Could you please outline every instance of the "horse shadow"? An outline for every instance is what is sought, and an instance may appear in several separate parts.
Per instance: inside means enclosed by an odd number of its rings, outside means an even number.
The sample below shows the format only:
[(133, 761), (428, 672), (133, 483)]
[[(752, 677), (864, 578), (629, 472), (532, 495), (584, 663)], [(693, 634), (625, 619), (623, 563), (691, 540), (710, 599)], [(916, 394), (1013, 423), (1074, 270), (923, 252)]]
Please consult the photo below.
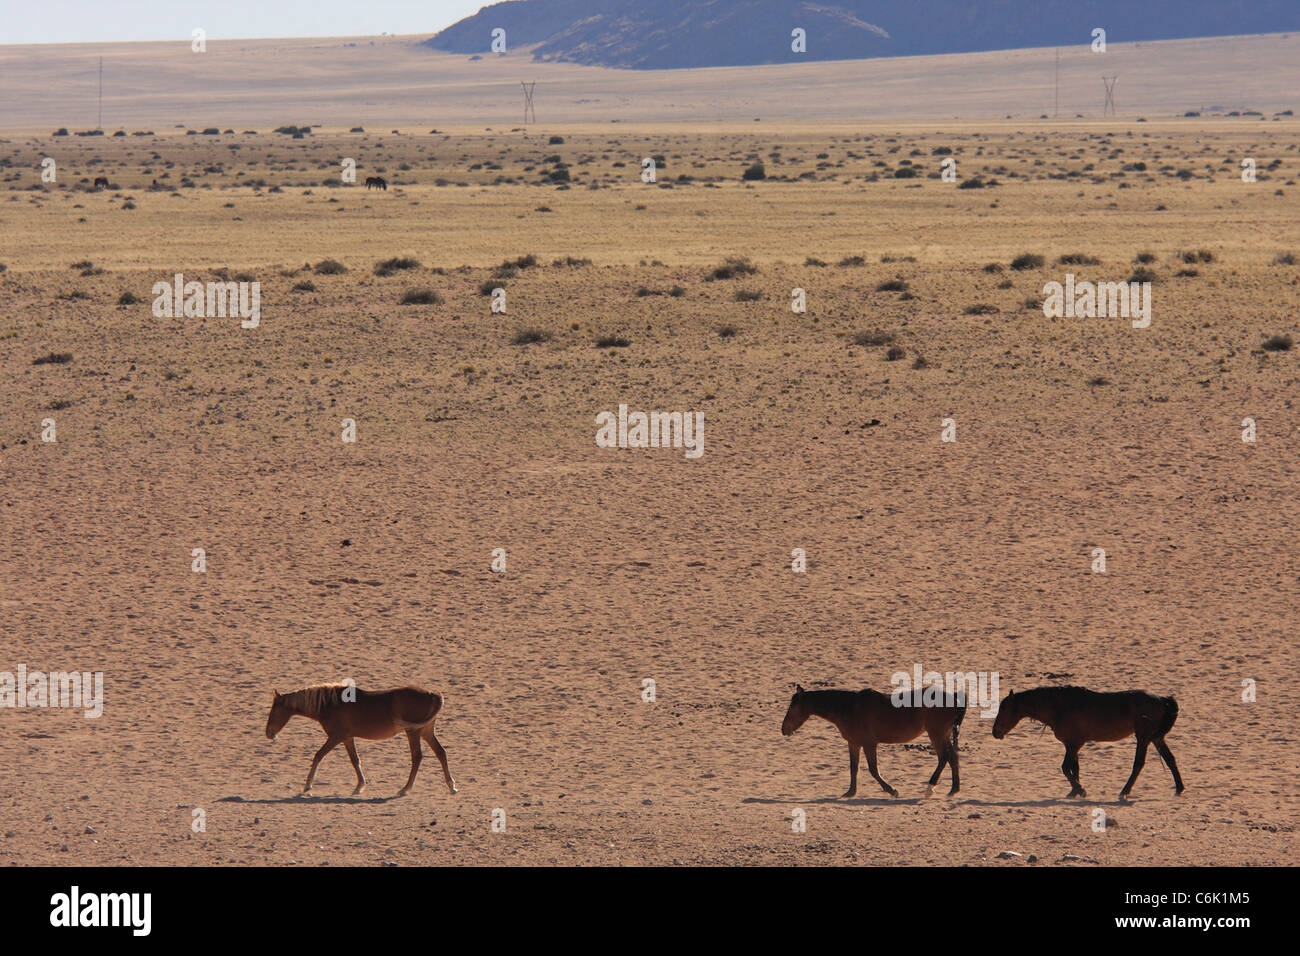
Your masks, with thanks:
[(786, 800), (763, 797), (748, 797), (742, 799), (741, 803), (788, 806), (793, 804), (802, 805), (823, 805), (832, 804), (850, 806), (876, 806), (919, 805), (928, 801), (926, 797), (855, 797), (851, 798), (830, 796), (803, 800)]
[(955, 806), (991, 807), (1074, 807), (1092, 805), (1119, 806), (1123, 807), (1132, 806), (1135, 801), (1131, 800), (1067, 797), (1036, 800), (992, 800), (964, 799), (956, 801)]
[(237, 795), (218, 798), (217, 802), (225, 802), (249, 804), (265, 804), (274, 805), (297, 804), (384, 804), (401, 798), (401, 794), (371, 797), (359, 796), (323, 796), (294, 794), (286, 797), (270, 798), (249, 798)]

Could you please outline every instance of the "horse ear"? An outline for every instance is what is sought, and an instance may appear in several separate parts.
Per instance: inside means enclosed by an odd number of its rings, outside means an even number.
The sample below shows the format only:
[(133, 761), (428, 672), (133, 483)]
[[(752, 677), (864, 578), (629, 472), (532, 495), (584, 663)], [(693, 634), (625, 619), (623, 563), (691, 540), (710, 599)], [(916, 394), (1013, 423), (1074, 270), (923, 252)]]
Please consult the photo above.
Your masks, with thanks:
[(797, 694), (801, 694), (804, 693), (804, 690), (800, 684), (796, 683), (795, 688)]
[(278, 700), (280, 698), (280, 694), (279, 694), (277, 689), (273, 688), (273, 692), (274, 698)]

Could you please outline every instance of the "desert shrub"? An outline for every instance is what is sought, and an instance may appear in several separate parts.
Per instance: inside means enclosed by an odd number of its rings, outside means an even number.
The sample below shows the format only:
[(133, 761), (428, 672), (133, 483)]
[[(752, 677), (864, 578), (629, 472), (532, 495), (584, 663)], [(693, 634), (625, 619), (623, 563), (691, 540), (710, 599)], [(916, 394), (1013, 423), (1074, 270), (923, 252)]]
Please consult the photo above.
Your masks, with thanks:
[(895, 336), (891, 333), (876, 330), (860, 331), (855, 335), (853, 340), (856, 345), (867, 347), (876, 347), (893, 343)]
[(1293, 345), (1293, 341), (1290, 335), (1286, 334), (1274, 335), (1263, 342), (1262, 348), (1267, 351), (1289, 351)]
[(549, 341), (552, 337), (549, 332), (532, 327), (528, 327), (520, 330), (515, 333), (510, 340), (511, 344), (516, 346), (534, 344)]
[(376, 264), (373, 271), (376, 276), (384, 277), (394, 275), (397, 271), (410, 270), (419, 268), (420, 264), (418, 260), (410, 257), (394, 257), (380, 262)]
[(438, 305), (444, 303), (441, 295), (431, 289), (408, 289), (401, 297), (400, 304), (409, 305)]
[(734, 295), (735, 302), (754, 302), (762, 300), (764, 294), (760, 291), (756, 290), (737, 289)]
[(118, 306), (126, 306), (140, 303), (142, 300), (131, 291), (125, 291), (120, 296), (117, 302)]
[(898, 346), (891, 346), (887, 351), (885, 357), (885, 361), (895, 361), (900, 360), (905, 357), (906, 353), (904, 349)]
[(1064, 254), (1058, 258), (1057, 264), (1062, 265), (1085, 265), (1092, 266), (1100, 264), (1100, 259), (1083, 253)]
[(904, 292), (908, 291), (908, 284), (905, 280), (899, 279), (891, 279), (879, 283), (876, 288), (876, 292)]
[(740, 275), (753, 274), (757, 272), (757, 268), (745, 257), (737, 257), (733, 256), (727, 258), (722, 265), (718, 266), (706, 277), (707, 281), (732, 279)]
[(624, 348), (630, 346), (630, 341), (623, 337), (614, 335), (606, 335), (597, 338), (596, 343), (596, 347), (601, 348)]
[(1045, 259), (1042, 255), (1029, 253), (1023, 253), (1011, 261), (1011, 269), (1021, 271), (1038, 268), (1042, 267), (1045, 263)]
[(765, 166), (761, 163), (755, 163), (743, 171), (742, 178), (745, 181), (754, 181), (766, 179)]
[(313, 271), (319, 275), (333, 275), (345, 273), (348, 271), (346, 266), (336, 260), (331, 259), (327, 259), (318, 263), (313, 267)]
[(40, 356), (33, 360), (32, 365), (34, 366), (50, 364), (66, 364), (72, 361), (73, 357), (72, 353), (59, 353), (51, 352), (43, 356)]

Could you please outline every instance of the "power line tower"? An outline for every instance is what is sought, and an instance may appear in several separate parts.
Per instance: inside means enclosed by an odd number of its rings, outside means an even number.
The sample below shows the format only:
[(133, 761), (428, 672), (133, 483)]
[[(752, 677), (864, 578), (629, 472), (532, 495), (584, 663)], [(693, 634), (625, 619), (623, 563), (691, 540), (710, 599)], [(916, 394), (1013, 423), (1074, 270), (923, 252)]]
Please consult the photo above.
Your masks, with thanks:
[(537, 82), (527, 83), (521, 81), (524, 97), (524, 123), (536, 122), (536, 117), (533, 99), (534, 90)]
[(1109, 78), (1102, 77), (1106, 91), (1105, 102), (1103, 108), (1103, 117), (1108, 114), (1112, 116), (1116, 115), (1113, 93), (1118, 76), (1113, 76)]

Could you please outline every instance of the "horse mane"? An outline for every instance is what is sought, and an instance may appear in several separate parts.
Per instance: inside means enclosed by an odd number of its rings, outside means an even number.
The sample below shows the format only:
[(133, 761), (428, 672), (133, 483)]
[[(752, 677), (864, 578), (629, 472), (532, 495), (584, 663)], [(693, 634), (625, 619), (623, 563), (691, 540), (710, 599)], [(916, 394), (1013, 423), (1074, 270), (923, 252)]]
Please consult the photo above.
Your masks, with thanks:
[(283, 699), (295, 713), (309, 717), (319, 716), (322, 710), (341, 703), (341, 695), (344, 688), (351, 686), (343, 683), (324, 683), (307, 687), (283, 695)]

